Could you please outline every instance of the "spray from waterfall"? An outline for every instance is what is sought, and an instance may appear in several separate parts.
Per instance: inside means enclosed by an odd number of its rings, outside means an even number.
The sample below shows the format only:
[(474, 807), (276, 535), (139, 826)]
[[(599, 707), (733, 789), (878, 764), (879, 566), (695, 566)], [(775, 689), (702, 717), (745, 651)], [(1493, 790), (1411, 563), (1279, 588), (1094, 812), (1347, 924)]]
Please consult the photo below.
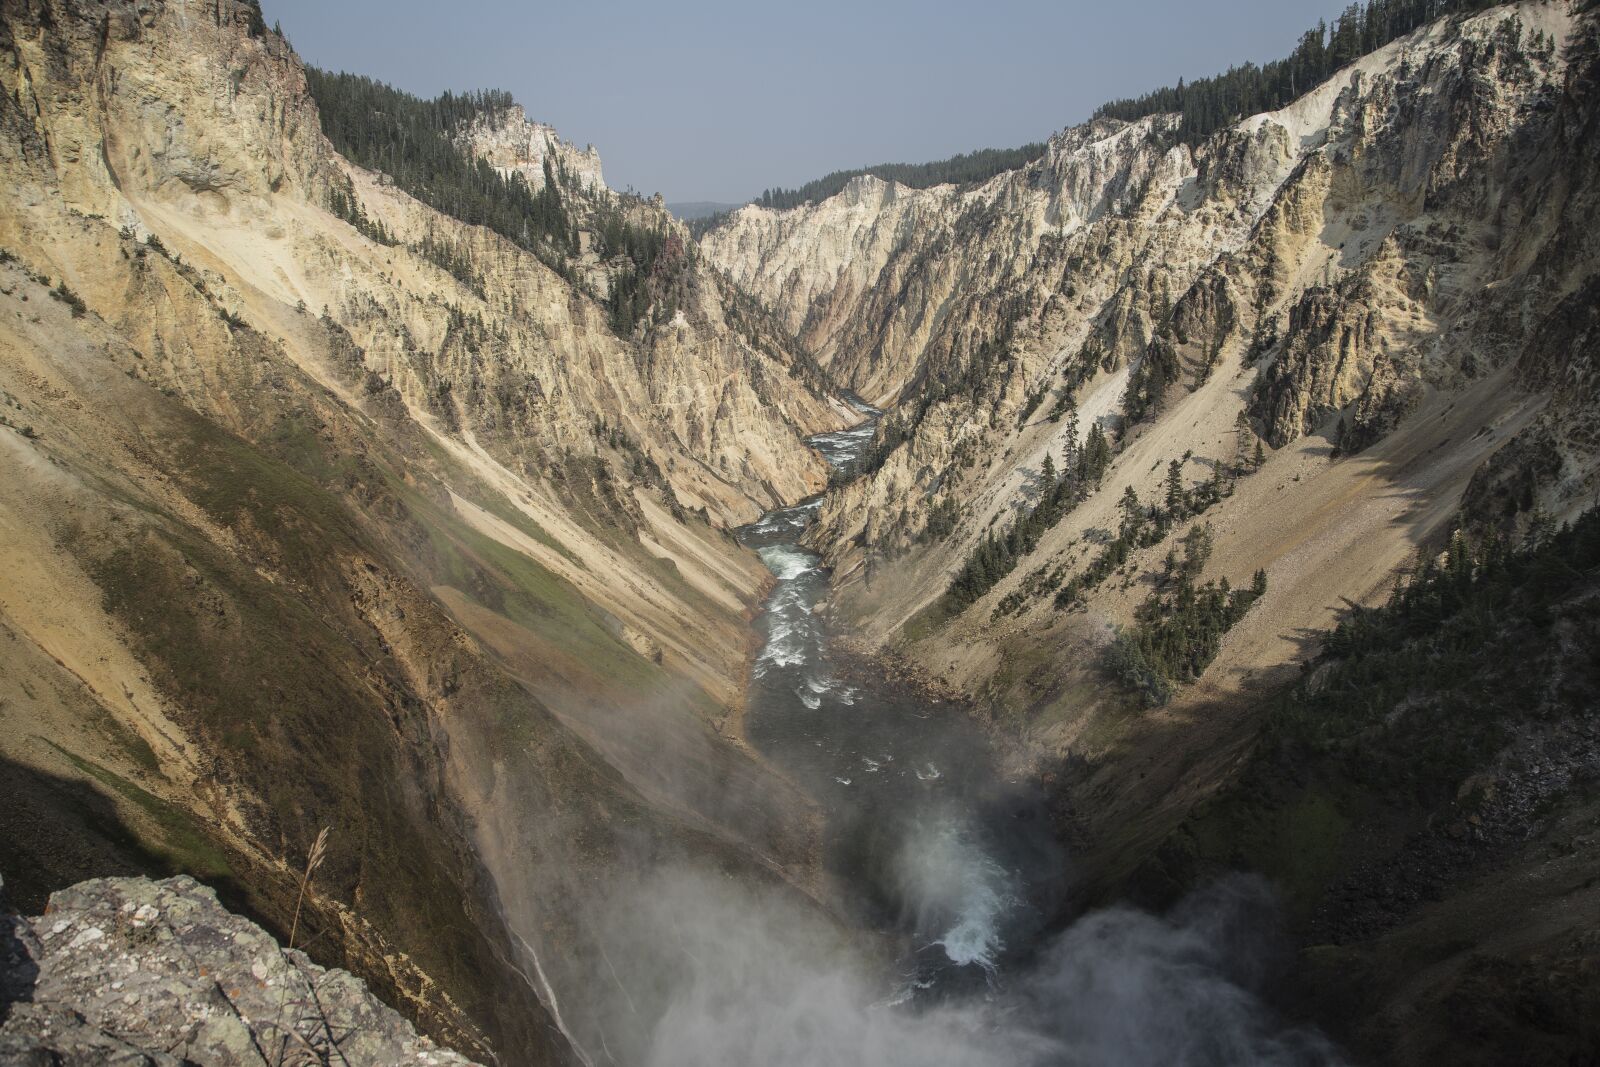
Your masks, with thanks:
[[(589, 923), (600, 948), (586, 993), (603, 1053), (614, 1062), (662, 1067), (758, 1063), (775, 1067), (1168, 1067), (1323, 1067), (1340, 1061), (1321, 1037), (1279, 1023), (1256, 994), (1267, 968), (1232, 933), (1271, 913), (1271, 896), (1257, 883), (1239, 882), (1193, 898), (1165, 918), (1120, 908), (1091, 914), (1055, 936), (1040, 939), (1041, 907), (1058, 892), (1064, 865), (1036, 798), (1023, 786), (1003, 783), (985, 737), (966, 716), (892, 683), (847, 675), (831, 651), (817, 604), (828, 588), (821, 561), (798, 540), (818, 511), (814, 502), (770, 514), (742, 533), (776, 578), (763, 618), (747, 722), (753, 744), (814, 797), (827, 818), (823, 866), (856, 912), (843, 924), (783, 885), (753, 886), (701, 868), (642, 863), (597, 903)], [(848, 471), (871, 439), (870, 426), (814, 441), (838, 470)]]

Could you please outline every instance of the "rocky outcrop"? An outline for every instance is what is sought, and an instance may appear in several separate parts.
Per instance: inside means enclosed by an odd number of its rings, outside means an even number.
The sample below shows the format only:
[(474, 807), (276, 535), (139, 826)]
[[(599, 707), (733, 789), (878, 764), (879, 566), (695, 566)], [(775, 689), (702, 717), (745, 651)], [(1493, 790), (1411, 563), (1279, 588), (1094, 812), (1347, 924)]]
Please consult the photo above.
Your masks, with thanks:
[(1416, 390), (1407, 390), (1393, 359), (1378, 350), (1382, 323), (1372, 306), (1370, 284), (1362, 277), (1335, 288), (1319, 287), (1308, 290), (1290, 312), (1284, 340), (1275, 359), (1263, 370), (1253, 407), (1265, 428), (1265, 438), (1274, 447), (1282, 447), (1322, 426), (1349, 407), (1349, 421), (1341, 423), (1336, 442), (1343, 450), (1354, 451), (1383, 435), (1420, 391), (1421, 382), (1415, 382)]
[(411, 1025), (349, 973), (317, 966), (303, 952), (284, 948), (258, 926), (223, 909), (212, 891), (185, 876), (156, 882), (141, 878), (94, 879), (53, 894), (45, 915), (32, 918), (0, 913), (0, 1060), (14, 1064), (125, 1065), (223, 1067), (249, 1063), (339, 1063), (359, 1067), (467, 1067), (469, 1060), (418, 1035)]
[(592, 144), (582, 149), (561, 139), (555, 127), (529, 119), (522, 105), (513, 105), (502, 110), (493, 110), (480, 115), (459, 133), (459, 142), (471, 153), (484, 159), (503, 174), (520, 174), (534, 190), (542, 189), (546, 181), (545, 166), (548, 161), (553, 174), (566, 177), (583, 191), (593, 194), (606, 190), (599, 153)]

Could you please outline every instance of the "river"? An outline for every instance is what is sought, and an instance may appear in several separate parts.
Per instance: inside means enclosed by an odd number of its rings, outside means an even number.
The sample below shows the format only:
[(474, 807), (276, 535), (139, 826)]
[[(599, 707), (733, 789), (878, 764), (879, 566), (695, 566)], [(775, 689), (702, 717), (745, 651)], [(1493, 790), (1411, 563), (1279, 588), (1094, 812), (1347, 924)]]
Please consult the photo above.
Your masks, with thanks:
[[(966, 710), (891, 681), (864, 663), (847, 663), (830, 648), (828, 628), (818, 605), (829, 593), (829, 575), (819, 556), (800, 542), (820, 510), (821, 497), (772, 512), (740, 531), (740, 540), (756, 550), (777, 579), (759, 622), (763, 643), (754, 665), (747, 720), (749, 741), (814, 797), (826, 818), (825, 861), (850, 920), (896, 937), (902, 948), (895, 1000), (929, 1000), (991, 986), (1040, 925), (1062, 869), (1037, 794), (1020, 783), (1005, 781), (991, 744)], [(854, 477), (881, 412), (853, 400), (864, 421), (859, 426), (808, 440), (833, 468), (835, 481)]]
[[(968, 709), (898, 682), (877, 660), (855, 660), (837, 646), (819, 602), (830, 595), (829, 573), (804, 540), (822, 505), (817, 498), (770, 513), (739, 532), (776, 577), (762, 614), (745, 727), (755, 749), (811, 796), (824, 817), (823, 857), (834, 924), (788, 897), (730, 879), (725, 871), (662, 869), (619, 898), (600, 925), (612, 950), (587, 997), (610, 1026), (595, 1029), (591, 1061), (670, 1067), (757, 1063), (779, 1067), (1167, 1067), (1333, 1067), (1341, 1058), (1320, 1034), (1282, 1024), (1256, 994), (1270, 985), (1274, 907), (1268, 888), (1257, 880), (1225, 879), (1188, 897), (1164, 917), (1112, 906), (1064, 922), (1064, 866), (1040, 793), (1026, 782), (1008, 780), (1007, 764)], [(842, 480), (854, 476), (880, 413), (860, 404), (861, 426), (810, 439)], [(870, 931), (862, 946), (840, 932)]]

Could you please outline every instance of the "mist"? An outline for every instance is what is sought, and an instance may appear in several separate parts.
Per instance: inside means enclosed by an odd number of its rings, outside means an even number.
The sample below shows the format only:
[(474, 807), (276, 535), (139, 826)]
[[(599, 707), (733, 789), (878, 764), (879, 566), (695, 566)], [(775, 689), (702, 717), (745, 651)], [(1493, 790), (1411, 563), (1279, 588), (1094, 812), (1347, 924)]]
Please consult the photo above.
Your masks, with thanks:
[[(781, 887), (755, 889), (704, 869), (675, 866), (661, 869), (605, 902), (595, 918), (603, 923), (607, 973), (596, 974), (593, 988), (606, 1005), (602, 1037), (586, 1052), (592, 1063), (642, 1063), (655, 1067), (736, 1064), (938, 1067), (942, 1065), (1182, 1065), (1331, 1065), (1343, 1062), (1325, 1038), (1279, 1022), (1257, 995), (1258, 983), (1270, 976), (1274, 908), (1269, 891), (1257, 879), (1233, 878), (1189, 897), (1165, 917), (1119, 907), (1088, 914), (1049, 940), (1014, 974), (994, 975), (970, 992), (919, 1001), (884, 938), (853, 936)], [(921, 885), (937, 865), (925, 854), (907, 872), (907, 885)], [(955, 849), (945, 873), (960, 882), (968, 859)]]
[[(1063, 914), (1069, 867), (1036, 784), (1007, 772), (1005, 761), (965, 711), (837, 660), (818, 604), (829, 586), (821, 560), (797, 540), (816, 515), (805, 504), (772, 513), (740, 534), (771, 568), (776, 582), (760, 625), (765, 644), (755, 660), (747, 724), (757, 751), (814, 800), (824, 820), (816, 900), (778, 879), (759, 883), (737, 867), (642, 859), (588, 907), (582, 925), (599, 946), (585, 981), (584, 1057), (592, 1064), (930, 1067), (1063, 1065), (1307, 1067), (1341, 1062), (1332, 1047), (1316, 1034), (1281, 1024), (1258, 994), (1279, 969), (1276, 907), (1264, 882), (1236, 877), (1194, 894), (1163, 917), (1121, 908), (1095, 912), (1052, 932), (1047, 919)], [(835, 470), (848, 474), (871, 434), (858, 430), (814, 439)]]
[[(810, 502), (772, 512), (739, 533), (775, 576), (758, 631), (764, 642), (753, 662), (746, 725), (762, 774), (699, 774), (676, 784), (688, 746), (660, 712), (633, 717), (638, 736), (607, 733), (608, 744), (635, 757), (631, 780), (679, 809), (737, 830), (733, 840), (775, 847), (782, 859), (756, 869), (739, 850), (681, 851), (643, 832), (601, 873), (584, 862), (524, 864), (517, 871), (563, 881), (559, 895), (534, 886), (507, 908), (527, 954), (540, 941), (544, 964), (532, 959), (547, 1007), (559, 991), (565, 1014), (551, 1014), (587, 1065), (856, 1065), (882, 1067), (1113, 1065), (1120, 1067), (1310, 1067), (1341, 1062), (1326, 1039), (1280, 1022), (1259, 994), (1281, 971), (1276, 907), (1264, 882), (1235, 877), (1193, 894), (1162, 917), (1122, 907), (1092, 912), (1061, 929), (1070, 870), (1037, 781), (1018, 773), (966, 710), (834, 653), (821, 603), (830, 585), (819, 556), (799, 541), (817, 514)], [(835, 470), (847, 476), (870, 439), (874, 408), (862, 428), (812, 439)], [(816, 819), (813, 837), (779, 816), (802, 809)], [(537, 902), (570, 901), (570, 923)], [(559, 856), (563, 837), (552, 832), (544, 847)]]

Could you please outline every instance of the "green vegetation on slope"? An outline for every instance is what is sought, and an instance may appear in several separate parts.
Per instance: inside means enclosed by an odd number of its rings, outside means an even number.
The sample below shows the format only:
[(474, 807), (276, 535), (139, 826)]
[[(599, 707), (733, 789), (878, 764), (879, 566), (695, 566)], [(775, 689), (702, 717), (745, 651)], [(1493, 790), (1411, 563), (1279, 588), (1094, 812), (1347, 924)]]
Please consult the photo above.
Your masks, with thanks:
[(1181, 561), (1171, 552), (1158, 588), (1136, 611), (1134, 626), (1120, 631), (1105, 652), (1103, 666), (1126, 687), (1140, 694), (1147, 705), (1158, 706), (1169, 701), (1178, 684), (1196, 681), (1219, 652), (1222, 637), (1266, 591), (1266, 572), (1258, 570), (1249, 589), (1231, 589), (1226, 578), (1196, 586), (1195, 581), (1211, 552), (1212, 530), (1208, 524), (1192, 526), (1183, 539), (1184, 555)]
[[(1521, 745), (1552, 752), (1538, 737), (1571, 732), (1546, 762), (1595, 760), (1595, 703), (1600, 696), (1600, 599), (1600, 510), (1592, 510), (1571, 527), (1516, 549), (1494, 538), (1476, 546), (1458, 535), (1441, 558), (1420, 563), (1381, 608), (1354, 608), (1327, 637), (1320, 656), (1306, 665), (1306, 676), (1272, 706), (1261, 745), (1236, 783), (1191, 816), (1179, 834), (1180, 850), (1203, 862), (1254, 867), (1285, 885), (1293, 912), (1307, 917), (1330, 888), (1328, 872), (1353, 866), (1326, 852), (1340, 843), (1312, 850), (1289, 815), (1311, 804), (1332, 807), (1341, 822), (1369, 821), (1369, 835), (1349, 847), (1369, 851), (1418, 845), (1380, 832), (1375, 813), (1404, 836), (1415, 825), (1435, 834), (1472, 816), (1487, 832), (1507, 791), (1494, 785), (1496, 756)], [(1537, 819), (1556, 803), (1553, 793), (1512, 813), (1520, 820)], [(1323, 936), (1339, 941), (1341, 921), (1325, 915)], [(1448, 871), (1413, 867), (1417, 876), (1440, 876)], [(1546, 773), (1543, 784), (1559, 788), (1563, 776)], [(1371, 867), (1406, 873), (1389, 860)]]
[[(1185, 557), (1180, 563), (1175, 550), (1169, 552), (1156, 594), (1143, 609), (1151, 618), (1123, 636), (1104, 666), (1153, 704), (1165, 703), (1177, 683), (1193, 680), (1215, 656), (1221, 636), (1262, 592), (1230, 591), (1225, 584), (1193, 586), (1210, 547), (1208, 528), (1192, 528), (1184, 539)], [(1068, 389), (1051, 418), (1069, 418), (1060, 475), (1051, 454), (1044, 457), (1035, 502), (1000, 533), (990, 532), (971, 550), (943, 595), (905, 623), (904, 632), (909, 640), (921, 640), (979, 600), (1033, 552), (1043, 535), (1098, 488), (1113, 456), (1112, 445), (1099, 424), (1092, 425), (1081, 448), (1077, 446), (1077, 413)], [(1123, 572), (1135, 550), (1162, 543), (1182, 522), (1204, 513), (1232, 494), (1235, 481), (1261, 465), (1244, 453), (1242, 432), (1240, 457), (1234, 464), (1214, 464), (1210, 477), (1190, 486), (1183, 475), (1192, 453), (1169, 461), (1163, 500), (1145, 505), (1131, 486), (1124, 488), (1118, 531), (1081, 570), (1067, 578), (1072, 562), (1044, 562), (995, 606), (990, 621), (1024, 611), (1029, 600), (1052, 593), (1057, 610), (1078, 610), (1087, 593), (1116, 573)], [(941, 539), (950, 533), (959, 510), (949, 496), (930, 508), (928, 524), (919, 540)], [(1170, 587), (1182, 609), (1175, 619), (1159, 617), (1175, 607), (1161, 599)], [(1196, 538), (1204, 538), (1203, 555)], [(903, 442), (889, 438), (892, 448)]]
[(1261, 65), (1246, 63), (1221, 74), (1151, 91), (1138, 97), (1109, 102), (1096, 110), (1095, 116), (1131, 121), (1155, 114), (1179, 114), (1178, 138), (1191, 146), (1246, 116), (1283, 108), (1346, 65), (1436, 19), (1453, 13), (1478, 11), (1493, 6), (1499, 0), (1370, 0), (1363, 6), (1350, 4), (1330, 28), (1323, 23), (1305, 32), (1288, 58)]
[[(323, 901), (359, 902), (362, 916), (443, 987), (475, 1019), (492, 1018), (486, 999), (498, 964), (475, 916), (477, 873), (462, 860), (443, 820), (451, 819), (431, 749), (428, 691), (375, 623), (392, 606), (419, 643), (439, 648), (438, 670), (458, 691), (453, 707), (511, 721), (545, 716), (531, 698), (449, 642), (450, 624), (405, 586), (385, 546), (393, 533), (412, 536), (405, 509), (376, 498), (393, 474), (352, 449), (310, 431), (310, 413), (292, 404), (264, 424), (279, 430), (262, 443), (284, 458), (275, 458), (185, 408), (156, 402), (144, 414), (160, 464), (211, 523), (229, 532), (222, 545), (176, 515), (147, 510), (148, 521), (118, 538), (74, 541), (134, 650), (202, 746), (217, 793), (238, 804), (251, 836), (289, 857), (330, 825), (336, 845), (321, 876), (325, 894), (304, 920), (328, 962), (358, 970), (388, 998), (402, 1003), (407, 970), (375, 969), (366, 940), (319, 934), (337, 928)], [(90, 767), (83, 769), (146, 811), (161, 833), (147, 849), (167, 866), (209, 877), (232, 866), (246, 908), (282, 930), (293, 891), (259, 864), (243, 870), (208, 826), (186, 823), (131, 787)], [(389, 532), (370, 528), (322, 480), (352, 488), (395, 525)], [(275, 408), (282, 394), (263, 389), (262, 407)]]
[(1094, 424), (1082, 449), (1076, 448), (1076, 425), (1069, 430), (1062, 474), (1057, 475), (1053, 457), (1046, 455), (1039, 479), (1039, 498), (1034, 506), (1014, 522), (1004, 535), (989, 534), (977, 545), (951, 583), (946, 595), (952, 606), (958, 609), (974, 602), (1014, 569), (1018, 561), (1033, 550), (1042, 535), (1099, 486), (1113, 453), (1100, 425)]
[[(1434, 1062), (1446, 1048), (1458, 1063), (1587, 1063), (1600, 1048), (1600, 944), (1585, 916), (1594, 914), (1593, 831), (1600, 813), (1600, 658), (1600, 511), (1591, 511), (1570, 528), (1515, 548), (1492, 538), (1476, 544), (1457, 536), (1443, 556), (1420, 563), (1381, 608), (1352, 608), (1298, 683), (1271, 706), (1262, 740), (1237, 779), (1194, 810), (1136, 877), (1139, 891), (1172, 898), (1230, 868), (1259, 871), (1279, 887), (1303, 955), (1308, 1011), (1376, 1063), (1402, 1042), (1412, 1049), (1404, 1062)], [(1460, 1034), (1471, 1034), (1472, 1056), (1459, 1056)], [(1423, 1024), (1442, 1012), (1449, 1030)]]
[[(1535, 544), (1513, 549), (1497, 538), (1475, 547), (1459, 534), (1441, 559), (1424, 561), (1381, 608), (1355, 608), (1327, 638), (1321, 660), (1326, 669), (1291, 691), (1274, 721), (1283, 742), (1319, 754), (1348, 756), (1348, 771), (1370, 786), (1408, 791), (1423, 801), (1439, 799), (1461, 776), (1502, 744), (1511, 719), (1521, 714), (1537, 716), (1588, 701), (1596, 680), (1592, 636), (1600, 615), (1600, 605), (1586, 595), (1600, 578), (1600, 511), (1591, 510), (1574, 525)], [(1558, 659), (1572, 648), (1589, 650), (1588, 659), (1544, 671), (1528, 669), (1538, 660)], [(1394, 744), (1409, 736), (1417, 746)]]
[(882, 180), (895, 182), (915, 188), (928, 188), (943, 184), (967, 185), (980, 183), (998, 174), (1024, 166), (1043, 156), (1046, 146), (1042, 141), (1008, 149), (982, 149), (937, 161), (917, 164), (885, 163), (856, 169), (836, 171), (793, 189), (776, 187), (765, 190), (755, 202), (764, 207), (781, 210), (796, 207), (809, 202), (819, 202), (837, 194), (854, 178), (870, 174)]
[[(578, 252), (580, 228), (593, 233), (595, 251), (604, 259), (619, 259), (606, 300), (615, 333), (627, 337), (652, 303), (647, 283), (671, 240), (664, 218), (658, 225), (641, 225), (630, 217), (622, 197), (604, 195), (579, 207), (577, 181), (546, 159), (542, 186), (536, 191), (521, 173), (504, 176), (483, 160), (474, 158), (457, 144), (458, 132), (481, 117), (493, 124), (515, 101), (503, 90), (451, 93), (425, 100), (365, 76), (306, 67), (308, 88), (318, 104), (323, 131), (335, 148), (358, 166), (388, 175), (398, 188), (438, 211), (471, 225), (483, 226), (535, 254), (570, 281), (578, 279), (569, 261)], [(465, 250), (431, 234), (413, 248), (472, 288), (479, 288), (475, 269)], [(335, 189), (330, 198), (330, 210), (379, 243), (394, 243), (382, 224), (371, 221), (353, 195)]]
[[(1193, 145), (1246, 116), (1283, 108), (1346, 65), (1442, 16), (1485, 10), (1502, 0), (1370, 0), (1364, 5), (1350, 4), (1330, 28), (1324, 22), (1305, 32), (1288, 58), (1259, 65), (1248, 62), (1220, 74), (1166, 87), (1135, 97), (1107, 102), (1095, 110), (1094, 117), (1134, 121), (1154, 114), (1179, 114), (1178, 140)], [(821, 201), (839, 193), (852, 178), (868, 174), (916, 188), (927, 188), (942, 184), (977, 184), (1006, 171), (1018, 169), (1042, 157), (1047, 146), (1041, 142), (1008, 149), (983, 149), (942, 160), (918, 164), (883, 164), (833, 172), (793, 189), (767, 188), (754, 202), (764, 207), (781, 210)], [(700, 233), (714, 228), (727, 217), (723, 214), (697, 221)]]
[(455, 144), (455, 132), (481, 116), (493, 121), (514, 102), (502, 89), (460, 94), (448, 92), (427, 101), (365, 76), (306, 68), (308, 88), (317, 102), (324, 133), (341, 153), (363, 168), (387, 174), (399, 188), (436, 209), (469, 224), (484, 226), (527, 248), (546, 247), (564, 255), (576, 244), (571, 224), (563, 207), (559, 183), (548, 182), (536, 192), (520, 174), (504, 177), (483, 160), (472, 159)]
[(81, 772), (98, 781), (128, 801), (152, 821), (159, 834), (159, 840), (143, 841), (130, 834), (124, 843), (135, 849), (151, 854), (161, 865), (165, 874), (187, 873), (210, 884), (225, 883), (235, 894), (234, 872), (224, 851), (190, 815), (97, 763), (82, 758), (52, 742), (48, 742), (52, 748)]
[[(139, 656), (151, 667), (153, 681), (193, 713), (195, 728), (226, 763), (225, 779), (241, 781), (263, 804), (250, 818), (268, 840), (307, 841), (321, 825), (331, 825), (341, 840), (364, 842), (360, 850), (334, 856), (329, 884), (342, 900), (361, 888), (365, 914), (384, 930), (405, 930), (425, 913), (431, 933), (407, 946), (433, 974), (460, 991), (473, 985), (458, 954), (476, 944), (447, 844), (427, 832), (422, 798), (396, 802), (395, 785), (425, 771), (394, 742), (394, 731), (421, 732), (414, 701), (393, 665), (346, 619), (321, 619), (305, 604), (193, 536), (153, 535), (99, 562), (94, 572), (110, 611), (128, 627)], [(252, 908), (267, 916), (282, 917), (283, 899), (272, 899), (279, 886), (252, 884)], [(308, 513), (279, 512), (313, 541), (327, 530)], [(381, 703), (380, 692), (406, 708), (404, 714)], [(377, 693), (358, 684), (369, 670)], [(305, 580), (321, 586), (327, 576), (313, 571)], [(275, 508), (250, 508), (250, 515), (264, 516)], [(299, 536), (281, 545), (307, 544)]]

